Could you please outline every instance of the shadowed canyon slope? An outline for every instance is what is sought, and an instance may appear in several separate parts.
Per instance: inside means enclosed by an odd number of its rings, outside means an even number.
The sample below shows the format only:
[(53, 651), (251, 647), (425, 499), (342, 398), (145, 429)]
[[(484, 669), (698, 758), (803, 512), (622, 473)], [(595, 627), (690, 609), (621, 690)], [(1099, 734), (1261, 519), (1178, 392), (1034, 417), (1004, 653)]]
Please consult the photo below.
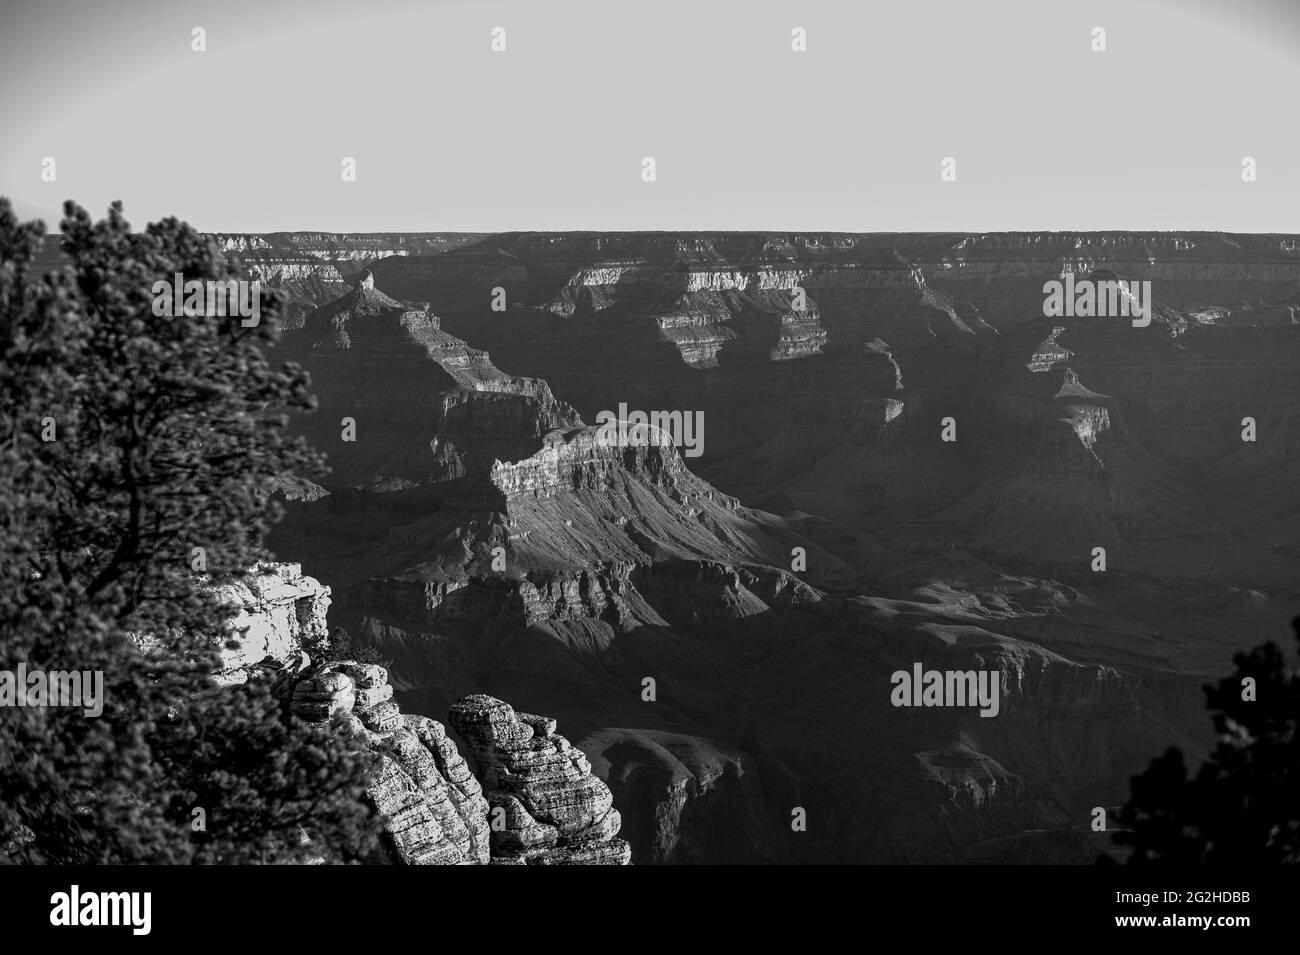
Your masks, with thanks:
[[(464, 695), (481, 692), (558, 719), (611, 791), (634, 862), (1090, 861), (1105, 845), (1089, 829), (1091, 807), (1122, 803), (1130, 776), (1171, 743), (1200, 754), (1208, 743), (1200, 683), (1227, 670), (1232, 652), (1280, 631), (1300, 606), (1300, 327), (1300, 246), (1295, 237), (1188, 234), (817, 235), (569, 233), (456, 236), (221, 237), (227, 248), (289, 285), (304, 314), (277, 349), (309, 369), (321, 407), (298, 424), (332, 463), (276, 531), (276, 552), (331, 588), (330, 622), (391, 661), (391, 682), (408, 714), (443, 714)], [(1043, 315), (1043, 282), (1066, 274), (1151, 282), (1152, 321)], [(999, 713), (891, 705), (891, 673), (925, 669), (996, 671), (1003, 689)], [(703, 413), (703, 456), (686, 457), (662, 434), (631, 447), (600, 440), (601, 412), (621, 408)]]

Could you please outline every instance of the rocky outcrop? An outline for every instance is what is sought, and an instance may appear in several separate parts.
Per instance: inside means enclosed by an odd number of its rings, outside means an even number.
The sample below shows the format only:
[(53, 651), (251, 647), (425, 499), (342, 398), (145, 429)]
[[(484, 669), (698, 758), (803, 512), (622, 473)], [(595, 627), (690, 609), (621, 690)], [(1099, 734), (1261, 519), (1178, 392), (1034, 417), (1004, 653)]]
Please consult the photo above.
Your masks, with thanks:
[(300, 652), (281, 670), (275, 690), (296, 716), (310, 723), (358, 738), (378, 757), (378, 767), (364, 795), (384, 821), (386, 861), (408, 865), (487, 864), (628, 864), (631, 849), (626, 841), (616, 838), (622, 822), (607, 786), (593, 774), (584, 754), (555, 732), (555, 720), (514, 711), (508, 704), (484, 695), (466, 696), (451, 707), (450, 722), (469, 744), (483, 784), (472, 773), (442, 723), (427, 717), (401, 713), (385, 666), (346, 660), (314, 665)]
[(671, 435), (661, 431), (648, 432), (625, 447), (603, 443), (599, 430), (591, 428), (549, 433), (542, 448), (527, 458), (509, 463), (495, 462), (490, 475), (491, 481), (509, 500), (525, 495), (545, 497), (566, 491), (608, 489), (621, 475), (630, 474), (669, 490), (680, 488), (684, 495), (694, 491), (733, 510), (740, 502), (718, 493), (693, 477), (673, 445)]
[(1110, 396), (1099, 394), (1082, 384), (1077, 373), (1072, 368), (1067, 368), (1062, 386), (1054, 398), (1061, 403), (1067, 417), (1059, 419), (1072, 427), (1085, 448), (1092, 454), (1099, 434), (1110, 428), (1110, 417), (1108, 409), (1103, 404)]
[(627, 841), (616, 838), (622, 822), (607, 785), (593, 774), (586, 756), (556, 731), (556, 720), (514, 711), (508, 704), (487, 695), (470, 695), (453, 704), (449, 720), (471, 748), (491, 810), (491, 844), (494, 864), (628, 864), (631, 851)]
[(238, 583), (217, 588), (218, 597), (239, 609), (231, 622), (232, 640), (221, 648), (222, 668), (216, 676), (219, 683), (228, 685), (246, 682), (251, 670), (264, 662), (280, 664), (296, 658), (303, 647), (325, 638), (328, 632), (326, 618), (331, 601), (331, 588), (304, 574), (299, 563), (264, 563)]
[(1058, 342), (1058, 336), (1067, 330), (1062, 326), (1055, 326), (1047, 339), (1036, 348), (1027, 366), (1030, 371), (1037, 373), (1043, 373), (1049, 371), (1058, 364), (1068, 361), (1073, 353)]
[(404, 714), (392, 699), (393, 692), (385, 667), (351, 661), (337, 661), (308, 669), (284, 690), (295, 714), (305, 720), (348, 732), (363, 740), (379, 757), (379, 770), (365, 794), (378, 813), (385, 816), (386, 847), (395, 863), (414, 865), (437, 864), (485, 864), (489, 861), (488, 808), (480, 787), (441, 723), (423, 716)]

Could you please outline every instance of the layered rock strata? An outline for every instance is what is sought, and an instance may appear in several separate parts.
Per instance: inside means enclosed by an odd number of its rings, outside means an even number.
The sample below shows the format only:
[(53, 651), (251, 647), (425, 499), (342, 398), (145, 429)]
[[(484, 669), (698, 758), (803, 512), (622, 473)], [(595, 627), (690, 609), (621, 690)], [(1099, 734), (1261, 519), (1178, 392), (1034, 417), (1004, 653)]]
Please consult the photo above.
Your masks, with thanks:
[(535, 450), (548, 430), (582, 425), (576, 410), (555, 398), (544, 380), (507, 375), (492, 364), (488, 354), (441, 330), (439, 319), (423, 301), (410, 306), (375, 289), (371, 273), (365, 272), (351, 292), (310, 313), (303, 328), (287, 336), (281, 346), (282, 357), (300, 362), (317, 384), (318, 412), (301, 420), (302, 429), (314, 446), (328, 451), (335, 485), (390, 491), (413, 487), (446, 486), (466, 477), (485, 473), (502, 453), (523, 457)]
[(514, 711), (508, 704), (487, 695), (470, 695), (453, 704), (449, 720), (471, 749), (492, 811), (491, 842), (494, 864), (628, 864), (631, 850), (626, 840), (616, 838), (622, 823), (608, 786), (593, 773), (585, 754), (556, 732), (556, 720)]
[(351, 661), (336, 661), (309, 670), (287, 690), (294, 714), (309, 722), (341, 726), (362, 739), (379, 755), (379, 770), (365, 796), (386, 819), (387, 848), (393, 860), (401, 864), (485, 864), (489, 862), (488, 807), (479, 785), (441, 723), (426, 717), (402, 713), (392, 698), (393, 692), (385, 667)]
[(483, 864), (627, 864), (631, 856), (627, 841), (616, 838), (622, 822), (606, 784), (594, 775), (584, 754), (555, 732), (555, 720), (514, 711), (509, 705), (486, 695), (466, 696), (451, 707), (450, 722), (469, 744), (486, 789), (472, 773), (441, 722), (400, 712), (385, 667), (350, 660), (286, 671), (278, 690), (301, 719), (361, 738), (379, 756), (379, 767), (365, 797), (385, 819), (386, 851), (391, 861), (409, 865)]

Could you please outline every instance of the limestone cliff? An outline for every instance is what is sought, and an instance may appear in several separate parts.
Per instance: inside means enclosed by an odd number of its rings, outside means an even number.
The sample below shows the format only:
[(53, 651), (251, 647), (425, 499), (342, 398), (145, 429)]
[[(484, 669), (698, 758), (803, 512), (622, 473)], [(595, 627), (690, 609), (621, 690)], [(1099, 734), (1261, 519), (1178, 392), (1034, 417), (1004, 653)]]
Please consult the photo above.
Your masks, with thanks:
[(334, 732), (344, 732), (364, 742), (379, 758), (378, 770), (365, 795), (384, 820), (386, 862), (410, 865), (478, 864), (628, 864), (631, 848), (617, 836), (621, 821), (607, 786), (592, 774), (585, 756), (555, 731), (555, 720), (516, 712), (505, 703), (482, 695), (465, 697), (451, 708), (451, 723), (471, 747), (482, 783), (472, 774), (443, 724), (428, 717), (401, 713), (385, 667), (353, 661), (336, 661), (284, 671), (277, 689), (298, 717)]
[(386, 846), (392, 861), (401, 864), (485, 864), (489, 861), (487, 804), (478, 781), (473, 777), (442, 724), (427, 717), (400, 713), (385, 667), (351, 661), (336, 661), (308, 668), (284, 682), (281, 691), (292, 703), (293, 712), (303, 719), (349, 733), (362, 740), (379, 756), (379, 769), (365, 795), (385, 820)]
[(470, 695), (453, 704), (450, 721), (471, 748), (494, 816), (491, 835), (493, 861), (504, 864), (628, 864), (631, 851), (627, 841), (616, 838), (622, 822), (607, 785), (593, 774), (586, 756), (556, 731), (556, 720), (515, 712), (509, 705), (487, 695)]
[(331, 600), (331, 589), (312, 577), (303, 574), (299, 563), (264, 563), (239, 582), (216, 589), (218, 596), (238, 609), (231, 623), (233, 645), (221, 648), (222, 668), (217, 675), (218, 682), (226, 685), (245, 682), (251, 669), (264, 662), (282, 664), (296, 657), (305, 645), (310, 645), (324, 638), (328, 632), (326, 616)]

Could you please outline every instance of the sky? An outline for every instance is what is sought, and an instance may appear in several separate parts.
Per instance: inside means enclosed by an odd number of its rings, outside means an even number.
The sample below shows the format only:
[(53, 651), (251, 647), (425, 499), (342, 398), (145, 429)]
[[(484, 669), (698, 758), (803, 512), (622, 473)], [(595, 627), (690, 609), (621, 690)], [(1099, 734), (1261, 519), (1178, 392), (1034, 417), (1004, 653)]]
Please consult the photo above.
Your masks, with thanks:
[[(0, 21), (0, 194), (53, 228), (68, 197), (99, 215), (117, 198), (136, 226), (173, 214), (206, 231), (811, 230), (864, 232), (1130, 229), (1300, 233), (1300, 129), (1294, 103), (1300, 84), (1300, 3), (1295, 0), (673, 0), (258, 0), (2, 0)], [(1242, 181), (1243, 158), (1255, 159), (1256, 181)], [(792, 50), (794, 28), (806, 30), (806, 51)], [(355, 159), (356, 181), (343, 181), (344, 157)], [(206, 52), (193, 50), (193, 29), (205, 30)], [(1105, 29), (1106, 51), (1093, 51), (1096, 27)], [(955, 159), (955, 180), (943, 181), (944, 158)], [(505, 51), (492, 50), (495, 28), (505, 30)], [(644, 179), (644, 158), (654, 158), (654, 181)]]

